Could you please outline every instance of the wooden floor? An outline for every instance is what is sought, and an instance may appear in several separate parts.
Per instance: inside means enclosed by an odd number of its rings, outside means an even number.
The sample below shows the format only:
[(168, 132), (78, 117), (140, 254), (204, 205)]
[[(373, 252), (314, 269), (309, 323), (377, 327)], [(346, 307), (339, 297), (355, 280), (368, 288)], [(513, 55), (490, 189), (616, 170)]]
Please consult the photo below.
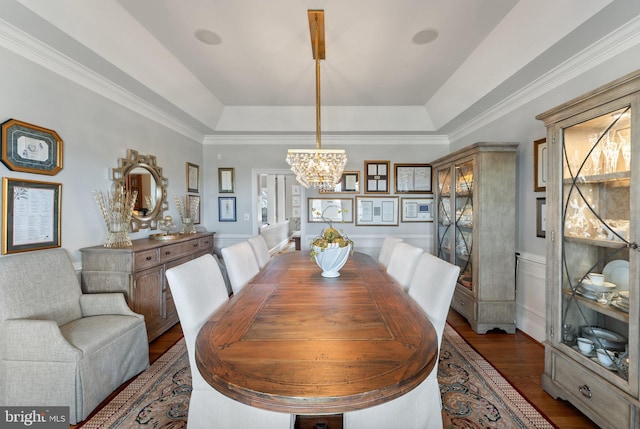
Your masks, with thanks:
[(518, 330), (515, 335), (496, 332), (490, 332), (484, 335), (476, 334), (470, 327), (466, 320), (452, 309), (447, 319), (448, 323), (507, 379), (524, 396), (531, 402), (548, 418), (561, 429), (578, 429), (599, 428), (568, 402), (554, 399), (541, 389), (541, 376), (544, 371), (544, 346)]
[[(486, 359), (497, 369), (530, 401), (557, 426), (562, 429), (586, 429), (598, 427), (569, 403), (565, 401), (554, 399), (541, 389), (541, 376), (544, 370), (544, 349), (542, 345), (527, 335), (519, 331), (514, 335), (495, 332), (480, 335), (472, 331), (466, 320), (452, 309), (447, 319), (449, 324)], [(154, 361), (166, 351), (182, 337), (181, 325), (176, 325), (150, 344), (150, 362)]]

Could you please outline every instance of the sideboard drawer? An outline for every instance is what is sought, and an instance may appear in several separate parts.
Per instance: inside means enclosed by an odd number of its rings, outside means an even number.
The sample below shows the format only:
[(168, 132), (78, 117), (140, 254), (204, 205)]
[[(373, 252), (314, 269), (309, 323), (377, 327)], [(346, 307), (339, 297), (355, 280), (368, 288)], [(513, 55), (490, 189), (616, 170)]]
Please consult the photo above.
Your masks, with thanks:
[(183, 256), (191, 254), (198, 250), (199, 246), (199, 242), (198, 239), (185, 242), (168, 245), (160, 250), (160, 258), (161, 262), (165, 262), (170, 261)]
[(596, 376), (574, 362), (556, 353), (553, 353), (554, 367), (553, 375), (556, 382), (573, 395), (575, 399), (574, 404), (584, 404), (588, 410), (598, 412), (602, 418), (598, 423), (607, 427), (618, 428), (628, 427), (633, 410), (628, 400), (624, 400), (601, 378)]
[(213, 238), (212, 236), (209, 236), (201, 238), (199, 240), (200, 249), (201, 248), (213, 247)]
[(135, 270), (143, 270), (154, 266), (159, 264), (160, 260), (159, 256), (158, 249), (153, 249), (149, 250), (143, 251), (135, 253)]
[(475, 320), (474, 311), (475, 301), (465, 293), (456, 288), (452, 300), (451, 305), (454, 309), (468, 320)]

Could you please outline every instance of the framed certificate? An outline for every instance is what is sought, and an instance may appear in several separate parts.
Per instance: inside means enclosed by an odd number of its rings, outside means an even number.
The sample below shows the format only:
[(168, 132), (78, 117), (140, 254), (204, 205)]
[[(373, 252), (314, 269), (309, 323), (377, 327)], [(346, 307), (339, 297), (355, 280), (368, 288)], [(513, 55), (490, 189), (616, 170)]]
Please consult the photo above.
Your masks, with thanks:
[(219, 193), (234, 193), (235, 187), (234, 168), (218, 168), (219, 189)]
[(433, 198), (401, 198), (401, 222), (433, 222)]
[(199, 193), (199, 166), (195, 164), (187, 162), (186, 166), (187, 182), (187, 192)]
[(395, 193), (432, 193), (432, 167), (427, 164), (394, 164), (395, 174)]
[(398, 226), (398, 197), (356, 196), (356, 226)]
[(61, 184), (27, 180), (5, 178), (3, 180), (2, 254), (14, 253), (32, 250), (60, 247), (61, 243), (60, 233), (61, 219)]

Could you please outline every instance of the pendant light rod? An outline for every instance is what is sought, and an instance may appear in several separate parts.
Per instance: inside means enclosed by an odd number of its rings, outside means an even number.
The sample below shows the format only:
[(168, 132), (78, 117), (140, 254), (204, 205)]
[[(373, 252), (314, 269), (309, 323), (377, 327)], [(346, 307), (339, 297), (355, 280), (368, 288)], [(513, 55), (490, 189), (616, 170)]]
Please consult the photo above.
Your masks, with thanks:
[(316, 148), (321, 149), (321, 100), (320, 77), (320, 59), (326, 59), (324, 20), (324, 10), (309, 10), (308, 15), (312, 47), (312, 53), (315, 60), (316, 97)]
[(320, 60), (325, 59), (324, 26), (324, 10), (308, 10), (308, 17), (312, 50), (316, 68), (316, 149), (289, 149), (285, 160), (291, 167), (296, 176), (296, 180), (306, 188), (311, 187), (329, 191), (340, 181), (347, 161), (346, 152), (342, 149), (321, 149), (321, 132), (320, 73)]

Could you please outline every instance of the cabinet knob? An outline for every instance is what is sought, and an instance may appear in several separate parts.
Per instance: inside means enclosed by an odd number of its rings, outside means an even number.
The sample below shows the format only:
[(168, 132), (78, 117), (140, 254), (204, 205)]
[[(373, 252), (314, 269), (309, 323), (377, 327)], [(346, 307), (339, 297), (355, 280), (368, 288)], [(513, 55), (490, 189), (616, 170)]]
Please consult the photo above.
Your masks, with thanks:
[(171, 251), (165, 251), (165, 255), (170, 255), (171, 253)]
[(151, 256), (147, 256), (146, 259), (147, 261), (151, 261), (152, 259), (152, 257)]
[(579, 390), (582, 395), (588, 398), (592, 398), (592, 394), (588, 385), (584, 384), (586, 385), (579, 386)]
[(195, 248), (197, 248), (198, 247), (198, 243), (194, 243), (193, 246)]
[(465, 305), (465, 301), (464, 300), (460, 300), (459, 303), (460, 305), (464, 306)]

